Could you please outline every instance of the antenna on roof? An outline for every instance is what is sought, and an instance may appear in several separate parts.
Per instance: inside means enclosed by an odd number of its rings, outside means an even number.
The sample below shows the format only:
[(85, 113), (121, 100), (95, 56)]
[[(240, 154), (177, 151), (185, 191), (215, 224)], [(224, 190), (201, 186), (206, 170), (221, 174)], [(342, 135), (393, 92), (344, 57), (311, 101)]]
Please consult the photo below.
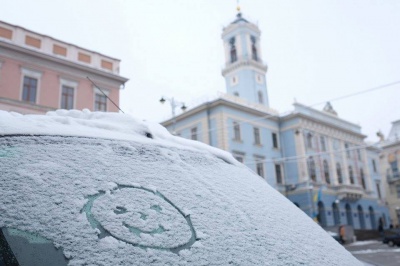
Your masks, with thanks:
[(94, 86), (100, 90), (104, 96), (112, 102), (122, 113), (124, 113), (117, 104), (108, 97), (109, 96), (105, 94), (102, 89), (98, 86), (87, 76), (87, 78), (93, 85)]

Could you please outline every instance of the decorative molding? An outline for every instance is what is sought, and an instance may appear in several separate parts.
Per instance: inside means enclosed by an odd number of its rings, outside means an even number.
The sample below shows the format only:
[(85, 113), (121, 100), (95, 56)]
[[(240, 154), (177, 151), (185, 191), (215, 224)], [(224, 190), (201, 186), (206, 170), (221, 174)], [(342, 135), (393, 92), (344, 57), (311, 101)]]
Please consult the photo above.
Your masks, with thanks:
[(232, 64), (227, 65), (222, 71), (222, 75), (225, 76), (229, 73), (243, 67), (253, 67), (262, 71), (263, 71), (264, 75), (266, 73), (268, 68), (267, 65), (263, 64), (259, 61), (257, 61), (250, 59), (239, 59), (238, 61)]

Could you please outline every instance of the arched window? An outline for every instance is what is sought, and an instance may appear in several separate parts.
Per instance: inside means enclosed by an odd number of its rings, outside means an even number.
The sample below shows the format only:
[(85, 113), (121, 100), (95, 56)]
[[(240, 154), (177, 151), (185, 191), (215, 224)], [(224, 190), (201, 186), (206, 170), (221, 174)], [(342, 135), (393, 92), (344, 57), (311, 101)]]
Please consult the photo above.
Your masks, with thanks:
[(256, 61), (258, 61), (258, 57), (256, 45), (256, 38), (253, 36), (251, 36), (251, 40), (252, 46), (251, 44), (252, 54), (252, 59)]
[(237, 54), (235, 44), (235, 37), (232, 37), (229, 42), (230, 44), (230, 55), (231, 63), (236, 62), (237, 60)]
[(325, 159), (323, 162), (324, 172), (325, 180), (327, 184), (330, 184), (329, 168), (328, 162)]
[(349, 175), (350, 183), (353, 184), (354, 184), (354, 179), (352, 166), (350, 166), (348, 167)]
[(360, 227), (361, 229), (365, 229), (365, 224), (364, 213), (361, 205), (358, 205), (358, 212)]
[(346, 210), (347, 224), (353, 226), (353, 222), (352, 211), (350, 205), (347, 203), (345, 207)]
[(316, 181), (316, 167), (315, 162), (313, 158), (314, 157), (309, 157), (308, 162), (309, 173), (311, 180)]
[(342, 174), (341, 167), (340, 163), (336, 163), (336, 169), (337, 173), (338, 183), (341, 184), (343, 183), (343, 179)]
[(376, 226), (375, 215), (374, 210), (372, 206), (370, 206), (369, 209), (369, 213), (371, 225), (372, 229), (377, 229)]
[(338, 204), (335, 202), (332, 203), (332, 208), (334, 221), (334, 225), (339, 225), (340, 223), (340, 213)]
[(360, 176), (363, 189), (366, 190), (366, 185), (364, 175), (363, 169), (361, 167), (360, 169)]
[(258, 102), (261, 104), (263, 104), (264, 100), (263, 102), (263, 95), (261, 91), (258, 91)]

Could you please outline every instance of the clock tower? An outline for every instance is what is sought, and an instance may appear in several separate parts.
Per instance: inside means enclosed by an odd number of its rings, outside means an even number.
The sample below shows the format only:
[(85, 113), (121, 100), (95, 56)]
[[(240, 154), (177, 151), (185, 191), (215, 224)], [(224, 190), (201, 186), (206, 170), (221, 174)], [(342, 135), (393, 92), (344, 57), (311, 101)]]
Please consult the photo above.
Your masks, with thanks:
[(254, 24), (243, 18), (239, 8), (238, 13), (235, 20), (223, 29), (222, 36), (225, 54), (225, 66), (221, 74), (225, 77), (227, 93), (233, 95), (240, 97), (254, 103), (262, 104), (269, 107), (266, 80), (267, 65), (263, 64), (261, 57), (260, 40), (261, 33), (258, 27)]

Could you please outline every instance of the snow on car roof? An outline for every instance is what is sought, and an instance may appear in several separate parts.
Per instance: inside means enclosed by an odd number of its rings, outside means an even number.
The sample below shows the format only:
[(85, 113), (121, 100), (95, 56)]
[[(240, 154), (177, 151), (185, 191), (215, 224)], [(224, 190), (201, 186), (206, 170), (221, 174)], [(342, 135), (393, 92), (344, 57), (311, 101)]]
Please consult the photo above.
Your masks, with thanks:
[[(163, 145), (179, 147), (185, 149), (190, 149), (207, 151), (233, 164), (240, 165), (231, 154), (200, 142), (189, 140), (171, 135), (164, 127), (157, 123), (141, 120), (128, 115), (116, 113), (92, 112), (87, 109), (81, 111), (77, 110), (60, 110), (47, 112), (47, 115), (24, 115), (14, 112), (0, 111), (0, 135), (26, 134), (31, 135), (51, 135), (70, 136), (93, 137), (112, 139), (120, 139), (140, 141), (144, 143), (148, 142), (155, 142)], [(145, 138), (149, 132), (153, 141)]]
[[(122, 114), (92, 113), (88, 111), (56, 111), (43, 116), (0, 112), (0, 173), (0, 229), (5, 227), (38, 234), (61, 248), (70, 265), (291, 265), (362, 265), (355, 258), (297, 207), (250, 170), (229, 157), (227, 153), (200, 143), (172, 136), (160, 126), (141, 121)], [(152, 139), (144, 136), (146, 132), (152, 134)]]

